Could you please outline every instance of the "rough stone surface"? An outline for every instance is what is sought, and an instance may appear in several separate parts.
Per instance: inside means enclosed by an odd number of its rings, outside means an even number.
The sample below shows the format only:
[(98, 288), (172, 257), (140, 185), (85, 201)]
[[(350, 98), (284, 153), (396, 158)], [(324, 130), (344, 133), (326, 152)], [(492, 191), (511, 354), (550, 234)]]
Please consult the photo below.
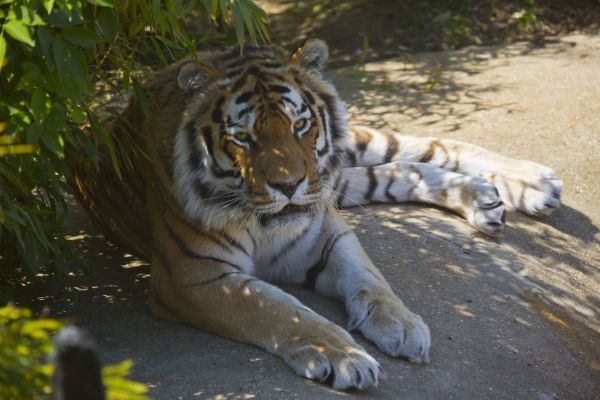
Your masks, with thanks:
[[(546, 219), (533, 219), (513, 212), (508, 215), (506, 231), (500, 240), (485, 238), (452, 213), (415, 204), (353, 208), (345, 212), (368, 253), (409, 308), (422, 316), (432, 330), (431, 364), (416, 365), (384, 355), (355, 333), (354, 337), (382, 364), (388, 376), (376, 390), (338, 392), (296, 376), (280, 359), (261, 350), (182, 325), (154, 320), (147, 305), (148, 265), (105, 241), (77, 208), (71, 212), (72, 237), (84, 248), (95, 276), (75, 278), (76, 289), (64, 291), (40, 286), (37, 307), (48, 306), (52, 317), (68, 317), (89, 330), (97, 340), (104, 364), (132, 358), (135, 362), (132, 378), (150, 384), (155, 399), (309, 399), (366, 398), (389, 399), (489, 398), (494, 399), (594, 399), (600, 394), (600, 184), (600, 36), (569, 36), (535, 45), (528, 43), (417, 55), (418, 65), (396, 60), (367, 64), (365, 75), (355, 69), (336, 70), (332, 75), (349, 104), (352, 121), (371, 126), (392, 128), (406, 134), (454, 138), (478, 144), (513, 158), (529, 159), (552, 167), (565, 182), (562, 208)], [(297, 287), (283, 286), (311, 308), (342, 326), (346, 317), (342, 304)], [(440, 64), (443, 69), (440, 83), (427, 93), (427, 82)]]

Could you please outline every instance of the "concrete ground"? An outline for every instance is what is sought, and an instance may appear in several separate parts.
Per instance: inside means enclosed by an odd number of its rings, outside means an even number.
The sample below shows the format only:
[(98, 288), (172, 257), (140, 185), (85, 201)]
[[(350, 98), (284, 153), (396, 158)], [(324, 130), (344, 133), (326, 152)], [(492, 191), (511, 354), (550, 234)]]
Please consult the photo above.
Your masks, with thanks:
[[(527, 43), (416, 55), (417, 65), (397, 59), (366, 65), (365, 73), (352, 68), (331, 73), (349, 107), (353, 121), (370, 126), (392, 128), (406, 134), (454, 138), (478, 144), (511, 157), (529, 159), (552, 167), (565, 182), (562, 208), (543, 220), (509, 212), (504, 236), (499, 240), (490, 239), (472, 230), (459, 216), (434, 208), (413, 204), (347, 209), (346, 215), (372, 259), (410, 309), (422, 316), (432, 330), (431, 364), (416, 365), (384, 355), (355, 333), (354, 337), (381, 363), (388, 376), (375, 390), (339, 392), (296, 376), (280, 359), (257, 348), (215, 336), (187, 326), (154, 320), (148, 305), (148, 265), (107, 242), (76, 208), (71, 211), (72, 239), (77, 240), (88, 256), (94, 277), (75, 276), (76, 287), (68, 291), (41, 287), (36, 308), (49, 307), (51, 317), (68, 317), (89, 330), (97, 340), (103, 363), (114, 363), (129, 357), (135, 361), (132, 378), (150, 385), (153, 399), (341, 399), (345, 398), (410, 399), (599, 399), (600, 393), (600, 36), (569, 36), (535, 44)], [(309, 307), (342, 326), (346, 317), (342, 304), (300, 288), (284, 286)], [(427, 94), (426, 83), (442, 66), (441, 82)]]

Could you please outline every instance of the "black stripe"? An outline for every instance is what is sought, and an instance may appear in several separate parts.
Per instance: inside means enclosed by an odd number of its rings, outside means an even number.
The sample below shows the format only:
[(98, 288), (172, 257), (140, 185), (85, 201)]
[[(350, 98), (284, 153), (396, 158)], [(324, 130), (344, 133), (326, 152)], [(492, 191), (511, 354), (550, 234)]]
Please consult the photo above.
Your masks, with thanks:
[(315, 100), (313, 94), (308, 91), (304, 90), (303, 93), (304, 95), (308, 100), (310, 104), (315, 104)]
[(203, 199), (208, 199), (212, 197), (214, 193), (214, 189), (207, 183), (203, 182), (199, 179), (195, 179), (193, 183), (193, 187), (195, 192), (198, 196), (199, 197)]
[(276, 93), (283, 94), (291, 92), (291, 90), (287, 87), (280, 85), (269, 85), (269, 90)]
[(249, 257), (250, 257), (249, 253), (248, 253), (243, 245), (236, 240), (225, 232), (219, 232), (219, 233), (228, 243), (228, 244), (232, 245), (241, 251)]
[(248, 102), (253, 96), (255, 94), (251, 91), (246, 91), (237, 97), (235, 101), (235, 104), (239, 104)]
[(332, 239), (327, 242), (322, 251), (321, 257), (312, 267), (307, 270), (306, 275), (306, 279), (304, 285), (309, 288), (314, 289), (317, 280), (319, 275), (327, 266), (328, 259), (334, 246), (338, 240), (347, 235), (352, 233), (350, 230), (345, 232), (337, 235)]
[(242, 270), (242, 268), (227, 261), (217, 258), (209, 256), (205, 256), (198, 253), (188, 248), (182, 239), (176, 233), (167, 221), (163, 217), (163, 221), (168, 233), (170, 238), (177, 244), (181, 251), (186, 257), (205, 260), (208, 260), (228, 265), (240, 271)]
[(235, 93), (236, 92), (243, 86), (244, 86), (247, 80), (248, 76), (247, 74), (243, 74), (231, 87), (231, 91)]
[[(190, 149), (190, 157), (188, 161), (192, 170), (196, 171), (203, 168), (205, 166), (201, 162), (202, 157), (198, 148), (196, 144), (197, 134), (195, 126), (195, 119), (188, 122), (185, 128), (187, 135), (188, 146)], [(210, 129), (210, 127), (207, 128)]]
[(218, 99), (215, 105), (215, 107), (211, 115), (212, 119), (213, 122), (219, 124), (223, 123), (223, 114), (221, 108), (223, 105), (225, 101), (225, 97), (223, 95), (222, 97)]
[[(232, 163), (233, 164), (235, 164), (236, 161), (234, 155), (229, 151), (228, 147), (229, 147), (228, 145), (230, 141), (225, 141), (225, 142), (222, 148), (223, 153), (227, 156)], [(236, 174), (239, 176), (239, 173)], [(237, 144), (236, 145), (237, 147)]]
[[(282, 100), (287, 102), (291, 104), (295, 108), (297, 108), (297, 104), (292, 100), (288, 97), (286, 96), (282, 96), (281, 98)], [(306, 109), (306, 105), (305, 108), (303, 109)]]
[(216, 282), (232, 275), (237, 275), (242, 273), (238, 272), (226, 272), (214, 278), (205, 281), (184, 285), (187, 287), (192, 287), (204, 285)]
[(322, 120), (322, 125), (324, 129), (324, 133), (325, 145), (322, 149), (317, 151), (318, 156), (321, 157), (326, 154), (329, 150), (329, 138), (327, 134), (327, 132), (331, 130), (330, 120), (326, 118), (326, 115), (324, 111), (323, 107), (319, 106), (318, 111)]
[(357, 161), (356, 154), (352, 151), (350, 149), (346, 149), (346, 166), (351, 167), (357, 166), (356, 165)]
[(390, 163), (393, 157), (397, 154), (399, 147), (399, 143), (395, 135), (387, 133), (388, 140), (388, 144), (386, 153), (384, 157), (384, 163)]
[(346, 180), (340, 191), (338, 191), (336, 202), (337, 205), (341, 205), (342, 202), (344, 198), (346, 198), (345, 194), (347, 190), (349, 184), (349, 180)]
[(270, 68), (275, 69), (283, 67), (283, 64), (280, 63), (267, 61), (268, 62), (261, 62), (261, 65), (266, 68)]
[(392, 175), (387, 185), (385, 190), (385, 194), (386, 198), (393, 202), (397, 203), (398, 201), (396, 197), (390, 193), (390, 189), (393, 184), (395, 180), (393, 175)]
[(253, 250), (255, 250), (257, 246), (257, 244), (254, 238), (250, 232), (249, 228), (246, 228), (246, 230), (253, 244)]
[(339, 139), (343, 135), (343, 131), (337, 125), (337, 121), (333, 121), (333, 116), (335, 116), (337, 108), (336, 103), (336, 97), (331, 95), (327, 93), (318, 93), (319, 97), (323, 99), (326, 104), (329, 114), (332, 120), (331, 129), (330, 128), (332, 138), (335, 140)]
[(333, 170), (337, 170), (342, 167), (343, 167), (342, 159), (339, 153), (337, 152), (333, 152), (329, 158), (325, 167), (324, 170), (330, 171)]
[(377, 187), (377, 179), (375, 174), (374, 167), (368, 167), (367, 170), (368, 177), (369, 179), (369, 183), (367, 193), (364, 195), (365, 199), (369, 200), (370, 201)]
[(269, 263), (267, 264), (272, 265), (273, 265), (282, 257), (294, 247), (304, 236), (309, 230), (309, 229), (313, 226), (309, 224), (302, 232), (288, 243), (280, 252), (270, 259)]
[(238, 113), (237, 119), (241, 119), (244, 115), (250, 112), (254, 109), (254, 106), (251, 106), (244, 109)]

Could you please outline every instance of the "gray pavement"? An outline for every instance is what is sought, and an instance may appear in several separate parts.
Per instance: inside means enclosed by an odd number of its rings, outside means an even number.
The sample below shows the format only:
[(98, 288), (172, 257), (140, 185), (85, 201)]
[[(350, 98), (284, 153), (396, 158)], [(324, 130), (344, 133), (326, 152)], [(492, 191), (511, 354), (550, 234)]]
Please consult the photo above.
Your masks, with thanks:
[[(546, 219), (535, 219), (514, 213), (508, 214), (506, 231), (499, 241), (474, 232), (459, 216), (435, 208), (412, 204), (347, 209), (346, 215), (372, 259), (410, 309), (422, 316), (432, 330), (431, 364), (416, 365), (384, 355), (358, 335), (353, 335), (382, 365), (388, 376), (376, 390), (338, 392), (296, 376), (280, 359), (261, 350), (188, 327), (153, 319), (147, 302), (148, 264), (107, 243), (76, 207), (69, 216), (73, 237), (87, 253), (94, 277), (75, 276), (76, 288), (69, 290), (40, 286), (36, 307), (48, 306), (52, 317), (68, 317), (89, 330), (97, 340), (104, 364), (132, 358), (135, 362), (132, 378), (150, 384), (155, 399), (335, 399), (339, 398), (416, 399), (592, 399), (600, 397), (600, 36), (569, 36), (535, 44), (527, 43), (416, 55), (417, 65), (397, 59), (366, 65), (369, 81), (361, 84), (355, 69), (336, 70), (332, 75), (350, 106), (351, 121), (375, 127), (392, 128), (406, 134), (462, 139), (515, 158), (529, 159), (552, 167), (565, 182), (562, 208)], [(312, 309), (342, 326), (346, 318), (342, 304), (297, 287), (283, 286)], [(429, 94), (425, 92), (428, 71), (439, 63), (443, 67), (442, 80)]]

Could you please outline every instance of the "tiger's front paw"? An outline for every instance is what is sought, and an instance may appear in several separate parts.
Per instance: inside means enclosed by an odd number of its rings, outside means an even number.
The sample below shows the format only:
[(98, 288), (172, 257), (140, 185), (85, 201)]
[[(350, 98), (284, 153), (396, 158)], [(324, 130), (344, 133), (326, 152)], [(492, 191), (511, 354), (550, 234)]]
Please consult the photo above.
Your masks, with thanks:
[(358, 329), (366, 338), (376, 344), (381, 351), (395, 357), (403, 357), (414, 363), (429, 362), (429, 351), (431, 344), (429, 329), (420, 316), (409, 311), (399, 299), (394, 296), (386, 299), (370, 299), (368, 293), (358, 296), (349, 306), (350, 320), (348, 326), (348, 330)]
[(383, 374), (377, 361), (372, 357), (359, 345), (353, 339), (346, 331), (334, 324), (330, 324), (327, 331), (315, 332), (313, 338), (307, 339), (298, 338), (291, 341), (291, 349), (283, 357), (287, 364), (291, 366), (297, 374), (326, 384), (337, 390), (342, 390), (355, 387), (361, 389), (378, 386), (379, 377)]

